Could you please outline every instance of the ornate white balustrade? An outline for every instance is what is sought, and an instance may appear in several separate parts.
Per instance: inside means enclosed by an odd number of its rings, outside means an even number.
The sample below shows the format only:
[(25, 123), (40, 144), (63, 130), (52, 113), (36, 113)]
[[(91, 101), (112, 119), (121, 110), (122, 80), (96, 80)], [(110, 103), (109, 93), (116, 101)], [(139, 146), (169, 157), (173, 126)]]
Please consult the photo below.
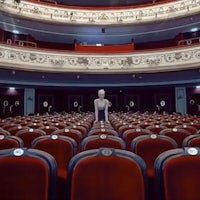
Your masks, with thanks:
[(19, 4), (14, 0), (3, 0), (0, 4), (0, 10), (25, 17), (30, 18), (41, 20), (45, 20), (53, 22), (57, 22), (75, 24), (94, 24), (98, 25), (121, 24), (134, 24), (152, 22), (181, 17), (188, 16), (200, 13), (200, 0), (182, 0), (156, 5), (145, 7), (138, 8), (116, 9), (105, 10), (79, 9), (75, 9), (65, 8), (53, 6), (49, 6), (21, 0)]
[(172, 71), (185, 69), (200, 68), (200, 45), (196, 46), (190, 46), (165, 50), (149, 51), (138, 51), (130, 53), (113, 54), (94, 54), (70, 52), (66, 51), (61, 52), (47, 51), (36, 49), (32, 49), (21, 47), (16, 47), (9, 45), (4, 45), (0, 44), (0, 66), (6, 68), (11, 68), (15, 69), (43, 71), (56, 72), (70, 72), (103, 73), (118, 73), (141, 72), (153, 72)]

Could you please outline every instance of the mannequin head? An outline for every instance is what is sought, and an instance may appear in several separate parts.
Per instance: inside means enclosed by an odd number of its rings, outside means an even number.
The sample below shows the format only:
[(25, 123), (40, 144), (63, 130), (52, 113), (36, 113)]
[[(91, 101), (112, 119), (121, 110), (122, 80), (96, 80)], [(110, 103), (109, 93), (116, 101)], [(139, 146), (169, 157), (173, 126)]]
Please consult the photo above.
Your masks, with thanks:
[(105, 96), (105, 90), (104, 89), (100, 89), (99, 91), (98, 89), (98, 95), (100, 99), (103, 99)]

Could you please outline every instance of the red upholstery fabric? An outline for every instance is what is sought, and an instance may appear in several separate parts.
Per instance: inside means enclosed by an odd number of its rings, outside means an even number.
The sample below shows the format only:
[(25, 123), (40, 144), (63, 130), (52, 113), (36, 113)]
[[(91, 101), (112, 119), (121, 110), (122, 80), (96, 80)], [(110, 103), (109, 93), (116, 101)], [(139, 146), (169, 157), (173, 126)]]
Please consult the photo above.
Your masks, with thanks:
[[(78, 154), (74, 160), (77, 160), (75, 166), (71, 168), (72, 177), (71, 178), (71, 200), (106, 200), (115, 200), (113, 199), (122, 200), (145, 200), (145, 185), (143, 173), (142, 169), (138, 163), (130, 157), (114, 155), (106, 156), (102, 155), (90, 156), (92, 155), (84, 156), (84, 154), (93, 150), (88, 150), (90, 151), (82, 152), (83, 154)], [(99, 152), (96, 149), (95, 152)]]
[(159, 134), (160, 132), (161, 131), (167, 128), (168, 127), (166, 127), (162, 125), (150, 125), (152, 126), (147, 126), (146, 129), (151, 131), (155, 134)]
[(125, 149), (125, 145), (124, 141), (120, 138), (116, 136), (106, 135), (102, 134), (104, 135), (99, 135), (89, 136), (85, 138), (82, 142), (82, 151), (84, 150), (97, 149), (103, 147), (108, 147), (118, 149)]
[(158, 155), (165, 151), (172, 149), (177, 148), (177, 145), (175, 141), (169, 137), (165, 136), (164, 137), (162, 136), (156, 135), (156, 138), (151, 138), (152, 135), (147, 135), (143, 136), (140, 136), (136, 138), (132, 141), (132, 151), (138, 155), (145, 161), (147, 168), (147, 173), (148, 177), (154, 177), (154, 162)]
[(53, 134), (56, 134), (69, 137), (75, 140), (77, 145), (77, 153), (80, 152), (81, 148), (81, 143), (82, 137), (83, 137), (81, 132), (79, 130), (69, 129), (61, 129), (63, 130), (58, 130), (53, 132)]
[(165, 193), (165, 199), (168, 200), (198, 200), (200, 199), (199, 188), (200, 172), (199, 174), (200, 164), (200, 156), (196, 156), (186, 155), (184, 156), (178, 157), (170, 159), (164, 166), (163, 169), (164, 189)]
[(160, 132), (161, 136), (162, 135), (168, 136), (172, 138), (176, 141), (179, 148), (183, 147), (182, 146), (183, 141), (187, 136), (192, 135), (186, 130), (182, 129), (178, 128), (180, 129), (166, 129)]
[(192, 135), (187, 137), (186, 137), (183, 142), (183, 146), (186, 147), (200, 147), (200, 135)]
[(5, 137), (0, 137), (0, 150), (12, 148), (19, 148), (23, 147), (23, 142), (20, 138), (13, 136), (3, 136)]
[(48, 135), (52, 134), (54, 131), (58, 130), (58, 128), (53, 126), (47, 126), (43, 127), (40, 127), (37, 129), (42, 130)]
[(58, 177), (59, 177), (66, 180), (67, 176), (67, 167), (70, 160), (74, 155), (75, 152), (74, 151), (75, 147), (73, 145), (74, 140), (65, 136), (60, 136), (56, 139), (52, 139), (52, 136), (42, 136), (38, 138), (36, 138), (33, 142), (32, 147), (36, 149), (38, 149), (47, 152), (53, 156), (56, 160), (58, 167)]
[(118, 136), (118, 133), (115, 131), (111, 129), (99, 128), (101, 129), (94, 129), (90, 131), (89, 130), (88, 136), (97, 135), (105, 134), (108, 135)]
[(17, 132), (16, 135), (18, 137), (22, 139), (24, 143), (24, 147), (26, 147), (30, 148), (33, 140), (38, 137), (42, 136), (46, 134), (44, 131), (37, 129), (34, 130), (28, 129), (24, 130), (22, 130)]
[[(1, 199), (8, 200), (12, 199), (15, 200), (37, 200), (47, 200), (48, 198), (48, 166), (45, 165), (42, 161), (35, 158), (23, 157), (17, 158), (16, 162), (14, 157), (8, 157), (6, 158), (0, 159), (0, 169), (1, 185), (0, 189)], [(33, 172), (35, 173), (30, 173), (30, 169)]]
[(131, 143), (133, 139), (139, 136), (144, 135), (148, 135), (153, 133), (149, 130), (137, 128), (138, 129), (131, 129), (124, 132), (123, 137), (124, 140), (126, 144), (126, 149), (130, 151), (131, 151)]
[(51, 183), (54, 188), (55, 186), (53, 177), (56, 172), (56, 164), (54, 159), (48, 155), (41, 152), (42, 156), (40, 157), (38, 151), (37, 154), (31, 153), (35, 155), (25, 155), (15, 156), (13, 153), (15, 149), (10, 149), (8, 150), (1, 150), (0, 153), (0, 195), (0, 199), (5, 200), (54, 200), (55, 196), (50, 191)]

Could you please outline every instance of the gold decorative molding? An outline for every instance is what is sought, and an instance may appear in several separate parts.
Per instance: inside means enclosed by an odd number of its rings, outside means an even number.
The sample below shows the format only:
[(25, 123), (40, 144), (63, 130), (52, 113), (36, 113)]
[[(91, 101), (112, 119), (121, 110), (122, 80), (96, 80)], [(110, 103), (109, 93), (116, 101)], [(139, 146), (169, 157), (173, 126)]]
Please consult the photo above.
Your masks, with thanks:
[(76, 9), (61, 7), (56, 7), (56, 5), (50, 6), (45, 5), (21, 0), (19, 4), (14, 0), (3, 0), (0, 4), (0, 10), (2, 11), (32, 19), (63, 23), (76, 24), (112, 25), (127, 24), (138, 24), (158, 21), (165, 20), (169, 20), (175, 18), (179, 18), (196, 14), (200, 13), (200, 0), (182, 0), (156, 5), (138, 8), (116, 9), (101, 10), (89, 9)]
[(141, 52), (137, 51), (129, 53), (105, 54), (80, 53), (64, 51), (59, 53), (58, 52), (41, 50), (39, 49), (32, 49), (26, 48), (0, 44), (0, 67), (5, 68), (40, 71), (57, 72), (73, 72), (96, 73), (121, 73), (154, 72), (173, 71), (186, 69), (199, 68), (200, 66), (200, 45), (182, 47), (178, 48), (162, 50), (146, 51)]

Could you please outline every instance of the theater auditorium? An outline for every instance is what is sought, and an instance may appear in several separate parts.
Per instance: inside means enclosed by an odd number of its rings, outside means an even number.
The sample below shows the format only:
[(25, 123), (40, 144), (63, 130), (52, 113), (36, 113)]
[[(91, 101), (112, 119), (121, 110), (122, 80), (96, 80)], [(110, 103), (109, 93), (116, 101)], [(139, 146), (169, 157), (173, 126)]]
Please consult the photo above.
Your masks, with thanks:
[(200, 0), (12, 0), (0, 0), (0, 200), (200, 200), (199, 186), (200, 170)]

